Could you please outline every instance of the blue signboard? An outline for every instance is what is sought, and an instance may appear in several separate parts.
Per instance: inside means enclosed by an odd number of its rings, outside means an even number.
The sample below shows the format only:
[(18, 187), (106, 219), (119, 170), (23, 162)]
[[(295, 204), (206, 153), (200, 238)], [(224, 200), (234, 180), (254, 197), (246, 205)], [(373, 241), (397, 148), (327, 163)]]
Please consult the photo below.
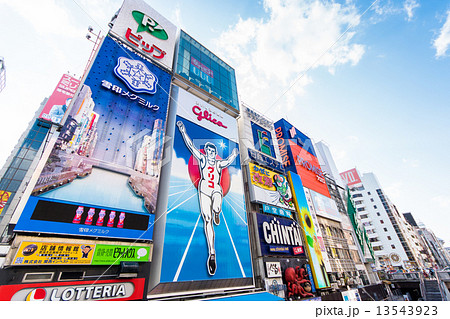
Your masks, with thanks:
[(237, 140), (237, 124), (235, 119), (182, 89), (174, 87), (173, 91), (177, 98), (177, 112), (170, 181), (160, 282), (179, 282), (205, 280), (253, 278), (242, 177)]
[(261, 247), (261, 252), (263, 256), (283, 255), (302, 256), (306, 255), (304, 254), (301, 232), (299, 224), (295, 221), (291, 219), (280, 218), (256, 213)]
[[(152, 239), (153, 214), (156, 206), (160, 170), (171, 80), (170, 74), (123, 47), (110, 38), (106, 37), (84, 83), (80, 85), (80, 89), (74, 100), (57, 140), (35, 185), (15, 230), (105, 237), (138, 239)], [(46, 210), (39, 209), (45, 206)]]
[(292, 219), (293, 218), (292, 213), (291, 211), (283, 209), (284, 208), (277, 207), (270, 205), (263, 204), (262, 206), (263, 210), (264, 213), (268, 213), (274, 215)]
[(248, 149), (248, 153), (251, 160), (255, 161), (259, 164), (265, 166), (266, 166), (278, 172), (280, 172), (284, 173), (284, 169), (282, 163), (276, 160), (257, 151), (250, 149)]
[(269, 130), (267, 130), (257, 124), (253, 122), (251, 122), (252, 134), (253, 136), (254, 146), (256, 150), (266, 155), (274, 158), (276, 157), (273, 144), (272, 141), (272, 136)]

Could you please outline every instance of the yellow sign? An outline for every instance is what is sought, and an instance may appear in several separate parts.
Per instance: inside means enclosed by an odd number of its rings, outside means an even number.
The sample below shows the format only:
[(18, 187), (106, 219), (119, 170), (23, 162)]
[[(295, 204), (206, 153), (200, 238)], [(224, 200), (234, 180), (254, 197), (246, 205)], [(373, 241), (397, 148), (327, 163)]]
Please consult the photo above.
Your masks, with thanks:
[(95, 245), (90, 243), (82, 244), (49, 243), (43, 242), (22, 242), (19, 247), (13, 262), (13, 265), (50, 265), (57, 264), (59, 265), (90, 264), (94, 253)]
[(279, 174), (265, 168), (259, 166), (252, 163), (249, 163), (250, 173), (251, 179), (251, 183), (256, 186), (267, 190), (276, 191), (276, 188), (274, 184), (274, 176)]
[(0, 216), (2, 212), (4, 207), (8, 201), (10, 197), (11, 193), (6, 191), (0, 190)]

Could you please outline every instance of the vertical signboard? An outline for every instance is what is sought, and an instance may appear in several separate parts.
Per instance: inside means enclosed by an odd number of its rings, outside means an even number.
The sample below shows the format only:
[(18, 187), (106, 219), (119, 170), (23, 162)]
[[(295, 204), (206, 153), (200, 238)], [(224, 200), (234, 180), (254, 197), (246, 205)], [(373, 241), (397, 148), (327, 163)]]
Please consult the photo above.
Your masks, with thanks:
[(242, 176), (240, 164), (237, 126), (236, 119), (174, 85), (172, 94), (178, 105), (169, 189), (163, 253), (160, 282), (171, 283), (187, 281), (245, 278), (252, 282), (252, 270)]
[(146, 3), (141, 0), (125, 0), (120, 10), (116, 19), (112, 21), (113, 25), (111, 32), (116, 36), (120, 37), (128, 45), (146, 56), (172, 70), (172, 67), (177, 27), (161, 15)]
[(323, 260), (319, 242), (318, 241), (316, 231), (312, 220), (303, 188), (303, 185), (299, 175), (288, 171), (288, 175), (293, 191), (294, 204), (299, 215), (299, 220), (303, 228), (306, 240), (306, 247), (309, 253), (310, 262), (316, 288), (325, 288), (330, 287), (330, 282), (326, 272), (325, 265)]
[(235, 72), (233, 68), (228, 65), (186, 33), (181, 30), (177, 53), (176, 65), (174, 66), (175, 72), (197, 86), (211, 94), (235, 109), (239, 110)]
[(58, 138), (35, 185), (15, 230), (103, 237), (151, 239), (158, 190), (159, 176), (171, 78), (170, 74), (134, 54), (107, 37), (104, 41), (86, 79), (74, 101)]
[(281, 119), (274, 124), (280, 153), (283, 159), (283, 164), (287, 170), (294, 172), (300, 176), (304, 186), (321, 194), (329, 198), (330, 196), (323, 173), (316, 155), (311, 139), (305, 135), (285, 120)]
[(261, 152), (267, 156), (276, 157), (276, 156), (272, 142), (272, 136), (270, 131), (253, 122), (251, 122), (251, 127), (252, 129), (254, 146), (257, 151)]
[(12, 192), (3, 191), (5, 190), (0, 190), (0, 216), (4, 208), (10, 197), (11, 193)]
[(57, 124), (60, 124), (63, 117), (66, 112), (69, 105), (79, 85), (80, 81), (70, 75), (64, 74), (60, 80), (57, 86), (48, 100), (45, 105), (39, 117)]

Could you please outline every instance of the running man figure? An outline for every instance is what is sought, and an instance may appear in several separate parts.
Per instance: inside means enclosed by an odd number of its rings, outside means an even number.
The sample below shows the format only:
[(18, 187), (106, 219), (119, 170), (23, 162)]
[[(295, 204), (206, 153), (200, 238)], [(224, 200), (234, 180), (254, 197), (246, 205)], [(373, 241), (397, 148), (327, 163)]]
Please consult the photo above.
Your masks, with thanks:
[(204, 147), (206, 155), (200, 152), (194, 145), (192, 141), (187, 134), (184, 124), (178, 120), (177, 125), (187, 147), (199, 163), (200, 179), (198, 185), (198, 195), (201, 213), (204, 223), (204, 231), (207, 242), (209, 255), (207, 262), (207, 270), (210, 275), (214, 275), (217, 267), (216, 263), (215, 242), (215, 236), (213, 223), (218, 226), (220, 222), (220, 215), (222, 208), (223, 191), (220, 185), (222, 170), (233, 163), (238, 154), (238, 150), (236, 147), (230, 156), (224, 160), (215, 159), (218, 153), (217, 148), (213, 143), (207, 142)]

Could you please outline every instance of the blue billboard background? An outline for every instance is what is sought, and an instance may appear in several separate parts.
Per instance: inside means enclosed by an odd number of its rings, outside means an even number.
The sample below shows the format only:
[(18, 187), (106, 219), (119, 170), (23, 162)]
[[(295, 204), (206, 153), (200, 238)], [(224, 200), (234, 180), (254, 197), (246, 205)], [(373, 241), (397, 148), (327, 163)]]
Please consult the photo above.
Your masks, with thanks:
[(276, 153), (275, 155), (274, 147), (272, 141), (272, 136), (270, 131), (263, 128), (257, 124), (253, 122), (251, 122), (252, 134), (253, 136), (254, 146), (256, 150), (274, 158), (276, 158)]
[[(214, 275), (210, 275), (207, 270), (208, 249), (204, 231), (204, 222), (200, 212), (199, 197), (199, 192), (192, 182), (188, 172), (188, 163), (191, 153), (188, 149), (178, 128), (175, 128), (174, 149), (172, 164), (172, 175), (170, 179), (163, 256), (160, 282), (172, 282), (240, 278), (253, 278), (250, 252), (244, 194), (233, 192), (233, 183), (242, 183), (239, 155), (228, 168), (230, 176), (231, 189), (223, 198), (220, 225), (214, 225), (217, 269)], [(211, 142), (218, 146), (218, 155), (223, 159), (227, 158), (238, 145), (226, 138), (191, 122), (177, 115), (177, 122), (182, 121), (188, 134), (197, 149), (203, 149), (205, 142)]]
[[(170, 74), (106, 37), (88, 74), (73, 102), (58, 138), (44, 167), (15, 230), (81, 235), (79, 226), (75, 221), (72, 225), (60, 221), (59, 216), (51, 215), (52, 208), (48, 205), (48, 218), (42, 215), (37, 219), (32, 217), (40, 201), (47, 203), (55, 202), (55, 208), (62, 203), (68, 205), (60, 214), (64, 215), (64, 220), (73, 220), (79, 205), (87, 209), (80, 215), (82, 225), (90, 231), (82, 231), (82, 235), (137, 239), (152, 239), (152, 228), (147, 229), (152, 223), (157, 197), (160, 167), (171, 80)], [(115, 223), (122, 219), (120, 226), (113, 231), (94, 231), (97, 226), (87, 221), (88, 208), (94, 208), (95, 214), (88, 217), (96, 222), (101, 210), (116, 211)], [(126, 228), (138, 220), (142, 222), (141, 215), (147, 215), (143, 225), (146, 230), (133, 230)]]

